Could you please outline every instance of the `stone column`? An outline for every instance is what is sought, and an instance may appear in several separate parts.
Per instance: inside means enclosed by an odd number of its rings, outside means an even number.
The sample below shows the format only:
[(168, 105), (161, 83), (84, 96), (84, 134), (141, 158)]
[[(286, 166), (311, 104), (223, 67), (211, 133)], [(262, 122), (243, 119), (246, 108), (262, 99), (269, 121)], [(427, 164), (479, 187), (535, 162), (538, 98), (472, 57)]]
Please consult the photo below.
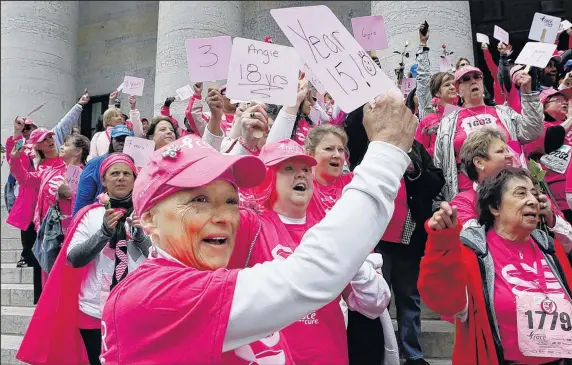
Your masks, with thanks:
[[(55, 126), (80, 96), (76, 89), (77, 65), (77, 53), (76, 49), (78, 24), (79, 1), (1, 1), (1, 71), (2, 77), (1, 100), (2, 145), (13, 132), (13, 119), (18, 115), (23, 116), (43, 102), (47, 102), (45, 106), (31, 117), (39, 126), (49, 128)], [(9, 169), (5, 160), (2, 169), (2, 185), (6, 181)]]
[[(209, 1), (160, 1), (159, 6), (155, 86), (154, 107), (154, 115), (158, 115), (166, 97), (176, 95), (175, 90), (189, 83), (185, 44), (185, 39), (230, 35), (231, 37), (242, 36), (243, 6), (243, 1), (225, 1), (221, 2)], [(174, 102), (171, 107), (172, 114), (182, 123), (187, 102)]]
[(371, 1), (371, 15), (380, 15), (384, 17), (388, 37), (389, 49), (377, 52), (383, 69), (390, 78), (395, 79), (395, 70), (401, 60), (401, 56), (391, 53), (395, 50), (403, 51), (405, 42), (409, 40), (410, 57), (404, 61), (407, 73), (410, 66), (415, 63), (415, 54), (419, 43), (418, 28), (426, 19), (430, 27), (429, 40), (431, 68), (433, 72), (439, 72), (439, 58), (442, 53), (441, 45), (446, 44), (448, 50), (454, 52), (451, 58), (453, 64), (461, 57), (468, 58), (474, 65), (471, 23), (469, 1)]

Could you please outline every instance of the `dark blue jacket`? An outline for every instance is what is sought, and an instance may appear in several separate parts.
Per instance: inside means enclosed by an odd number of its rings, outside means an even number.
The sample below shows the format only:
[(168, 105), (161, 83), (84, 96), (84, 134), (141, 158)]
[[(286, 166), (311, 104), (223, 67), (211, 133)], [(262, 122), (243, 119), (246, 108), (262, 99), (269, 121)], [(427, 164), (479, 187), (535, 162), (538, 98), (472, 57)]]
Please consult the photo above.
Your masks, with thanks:
[(103, 187), (99, 173), (100, 167), (103, 161), (108, 154), (106, 154), (95, 157), (88, 162), (80, 176), (74, 207), (72, 215), (74, 215), (82, 208), (95, 202), (97, 196), (103, 192)]

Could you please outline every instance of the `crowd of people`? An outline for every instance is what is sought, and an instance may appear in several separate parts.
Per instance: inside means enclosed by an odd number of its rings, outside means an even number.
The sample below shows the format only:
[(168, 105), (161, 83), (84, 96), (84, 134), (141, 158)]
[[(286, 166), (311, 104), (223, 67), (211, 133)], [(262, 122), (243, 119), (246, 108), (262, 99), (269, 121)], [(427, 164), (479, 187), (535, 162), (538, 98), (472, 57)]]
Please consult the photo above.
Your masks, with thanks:
[[(23, 250), (18, 267), (33, 266), (35, 311), (16, 358), (29, 364), (399, 364), (402, 357), (406, 365), (427, 364), (421, 344), (421, 301), (455, 326), (454, 364), (561, 364), (572, 357), (572, 50), (557, 51), (545, 69), (515, 65), (511, 45), (499, 43), (500, 60), (497, 67), (486, 44), (482, 45), (487, 68), (494, 80), (492, 94), (483, 85), (483, 71), (462, 57), (453, 72), (431, 73), (429, 31), (421, 24), (416, 59), (416, 88), (405, 98), (387, 93), (346, 115), (328, 93), (321, 96), (301, 73), (295, 106), (282, 106), (252, 101), (233, 104), (226, 94), (226, 86), (204, 89), (201, 83), (195, 84), (181, 123), (170, 112), (174, 97), (167, 97), (158, 117), (142, 118), (135, 97), (130, 95), (128, 116), (116, 105), (117, 91), (112, 92), (101, 120), (103, 128), (89, 139), (78, 132), (77, 120), (90, 99), (87, 91), (53, 129), (42, 128), (28, 117), (15, 117), (13, 134), (6, 142), (6, 157), (11, 174), (5, 189), (8, 223), (20, 230)], [(154, 140), (155, 149), (145, 166), (136, 166), (133, 158), (123, 152), (127, 136)], [(65, 177), (70, 166), (83, 169), (76, 188), (72, 188)], [(388, 308), (393, 291), (398, 331), (394, 331)], [(317, 109), (320, 120), (309, 117)]]

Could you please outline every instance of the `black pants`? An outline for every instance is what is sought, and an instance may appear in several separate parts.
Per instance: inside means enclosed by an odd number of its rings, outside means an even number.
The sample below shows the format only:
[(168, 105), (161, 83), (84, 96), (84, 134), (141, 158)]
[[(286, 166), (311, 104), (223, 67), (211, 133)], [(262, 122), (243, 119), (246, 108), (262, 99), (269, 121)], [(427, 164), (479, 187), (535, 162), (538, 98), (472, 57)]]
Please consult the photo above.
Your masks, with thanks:
[(42, 288), (41, 269), (38, 262), (33, 253), (32, 250), (37, 237), (37, 233), (34, 228), (34, 224), (31, 222), (26, 231), (21, 231), (21, 240), (23, 249), (21, 255), (21, 259), (23, 259), (29, 266), (33, 267), (33, 276), (34, 298), (34, 304), (37, 304), (42, 292)]
[(101, 330), (99, 329), (79, 329), (81, 335), (85, 346), (89, 361), (90, 365), (101, 365), (99, 358), (101, 354), (102, 339)]
[(380, 319), (378, 318), (372, 320), (356, 311), (348, 310), (348, 323), (347, 334), (349, 361), (349, 365), (378, 365), (383, 363), (384, 357), (384, 343), (383, 330)]

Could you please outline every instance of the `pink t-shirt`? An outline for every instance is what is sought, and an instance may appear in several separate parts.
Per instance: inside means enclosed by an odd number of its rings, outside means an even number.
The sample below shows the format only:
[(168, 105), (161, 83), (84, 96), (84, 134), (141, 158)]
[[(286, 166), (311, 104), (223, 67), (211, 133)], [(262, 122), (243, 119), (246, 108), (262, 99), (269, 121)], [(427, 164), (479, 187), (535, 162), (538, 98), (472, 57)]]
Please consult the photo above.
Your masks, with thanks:
[(518, 344), (516, 307), (516, 296), (526, 293), (544, 293), (539, 283), (537, 269), (537, 259), (541, 260), (543, 274), (546, 278), (547, 290), (546, 294), (553, 298), (565, 298), (565, 292), (547, 264), (541, 251), (531, 238), (527, 242), (517, 243), (509, 241), (500, 236), (491, 228), (487, 234), (487, 244), (493, 259), (495, 271), (494, 296), (494, 303), (500, 334), (505, 359), (525, 364), (540, 364), (550, 362), (557, 359), (530, 357), (526, 357), (520, 352)]
[(302, 146), (304, 146), (305, 140), (311, 128), (311, 126), (307, 120), (303, 118), (301, 118), (298, 122), (297, 129), (294, 138), (295, 141)]
[(159, 363), (169, 365), (188, 364), (205, 365), (233, 364), (244, 365), (255, 363), (293, 364), (288, 348), (278, 332), (251, 344), (222, 354), (222, 349), (238, 274), (238, 270), (219, 269), (214, 271), (200, 271), (163, 257), (149, 259), (117, 286), (111, 293), (104, 309), (102, 320), (102, 364), (118, 364), (143, 365)]
[(313, 195), (307, 209), (307, 215), (313, 215), (317, 220), (321, 220), (326, 214), (335, 204), (341, 197), (344, 187), (352, 181), (354, 174), (352, 173), (341, 174), (332, 184), (325, 186), (320, 184), (314, 179), (314, 185)]
[(396, 243), (401, 243), (402, 239), (403, 231), (408, 212), (407, 193), (404, 179), (402, 177), (400, 187), (397, 194), (395, 201), (395, 207), (394, 212), (390, 221), (381, 240)]
[(477, 194), (475, 190), (472, 188), (459, 193), (451, 200), (450, 205), (457, 207), (458, 217), (460, 223), (463, 224), (472, 219), (478, 219)]
[[(343, 314), (339, 305), (339, 297), (327, 305), (297, 321), (280, 331), (284, 336), (292, 354), (293, 359), (296, 364), (348, 364), (348, 355), (346, 331)], [(258, 220), (261, 224), (261, 231), (255, 244), (254, 244), (248, 265), (250, 267), (256, 264), (274, 260), (283, 260), (293, 253), (306, 231), (319, 222), (308, 215), (305, 224), (284, 224), (274, 211), (267, 211), (259, 215), (246, 210), (241, 210), (241, 226), (238, 231), (237, 242), (228, 268), (244, 267), (252, 243), (245, 236), (252, 236), (249, 232), (252, 228), (246, 229), (246, 235), (242, 229), (243, 225), (256, 228), (258, 224), (254, 222)]]

